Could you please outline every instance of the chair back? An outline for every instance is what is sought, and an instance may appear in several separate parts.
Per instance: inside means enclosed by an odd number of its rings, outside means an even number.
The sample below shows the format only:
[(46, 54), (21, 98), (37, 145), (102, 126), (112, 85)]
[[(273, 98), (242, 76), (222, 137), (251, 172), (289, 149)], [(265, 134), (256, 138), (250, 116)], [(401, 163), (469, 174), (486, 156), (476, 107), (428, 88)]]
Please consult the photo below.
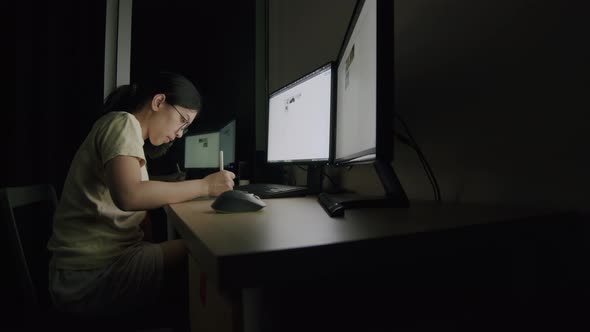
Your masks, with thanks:
[(15, 287), (9, 290), (15, 294), (15, 300), (21, 303), (12, 303), (12, 305), (22, 305), (22, 311), (29, 313), (46, 311), (51, 305), (48, 289), (48, 265), (51, 254), (47, 248), (47, 243), (52, 233), (53, 217), (57, 203), (57, 197), (53, 186), (49, 184), (28, 186), (16, 187), (6, 187), (0, 189), (0, 205), (2, 216), (1, 230), (2, 242), (2, 249), (7, 255), (8, 261), (6, 265), (8, 269), (3, 273), (8, 273)]

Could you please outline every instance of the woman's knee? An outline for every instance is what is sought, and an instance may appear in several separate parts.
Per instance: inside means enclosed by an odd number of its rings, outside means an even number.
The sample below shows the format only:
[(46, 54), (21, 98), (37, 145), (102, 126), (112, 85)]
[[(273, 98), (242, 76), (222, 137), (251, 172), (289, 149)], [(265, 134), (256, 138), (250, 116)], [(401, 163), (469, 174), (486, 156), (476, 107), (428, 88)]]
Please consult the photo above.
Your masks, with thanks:
[(165, 270), (175, 270), (179, 268), (184, 268), (187, 262), (188, 251), (184, 240), (172, 240), (160, 243), (162, 250)]

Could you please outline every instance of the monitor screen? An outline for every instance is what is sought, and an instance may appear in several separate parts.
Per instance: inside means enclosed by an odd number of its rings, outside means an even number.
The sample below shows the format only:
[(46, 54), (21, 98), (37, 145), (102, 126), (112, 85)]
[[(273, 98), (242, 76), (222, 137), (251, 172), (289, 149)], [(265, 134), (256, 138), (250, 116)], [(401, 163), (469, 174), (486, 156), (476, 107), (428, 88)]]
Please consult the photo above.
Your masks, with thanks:
[[(343, 162), (357, 162), (374, 160), (376, 156), (377, 138), (377, 18), (377, 2), (373, 0), (359, 1), (345, 41), (340, 52), (337, 73), (337, 88), (335, 150), (334, 159), (336, 163)], [(391, 94), (388, 98), (393, 98)]]
[(224, 167), (228, 167), (230, 164), (235, 162), (235, 153), (236, 131), (236, 121), (232, 120), (219, 131), (219, 144), (220, 148), (224, 153)]
[(267, 163), (303, 163), (326, 162), (330, 159), (330, 139), (333, 83), (331, 63), (321, 67), (269, 95), (268, 112), (268, 136)]
[(187, 136), (185, 140), (185, 168), (219, 168), (219, 151), (224, 150), (224, 168), (235, 161), (235, 150), (236, 124), (234, 119), (218, 131)]

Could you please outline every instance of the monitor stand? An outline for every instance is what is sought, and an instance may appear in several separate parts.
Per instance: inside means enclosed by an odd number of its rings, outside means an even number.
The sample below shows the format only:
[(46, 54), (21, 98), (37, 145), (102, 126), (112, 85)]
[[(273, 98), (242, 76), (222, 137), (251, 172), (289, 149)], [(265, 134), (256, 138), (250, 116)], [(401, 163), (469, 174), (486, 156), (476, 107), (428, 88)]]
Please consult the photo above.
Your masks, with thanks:
[(262, 198), (279, 198), (305, 196), (311, 194), (315, 195), (321, 193), (322, 189), (323, 171), (323, 165), (317, 166), (313, 166), (309, 165), (307, 169), (307, 184), (304, 186), (296, 186), (271, 183), (251, 183), (234, 187), (234, 189), (246, 191), (254, 194)]
[(405, 208), (409, 207), (409, 201), (400, 183), (398, 178), (390, 164), (382, 161), (377, 160), (374, 164), (376, 171), (385, 190), (385, 195), (380, 196), (364, 195), (360, 195), (352, 193), (340, 193), (336, 194), (320, 193), (318, 197), (318, 201), (328, 215), (332, 217), (343, 216), (345, 210), (349, 209), (368, 208), (382, 208), (386, 207)]
[(324, 165), (317, 166), (309, 165), (307, 168), (307, 182), (306, 186), (309, 194), (318, 194), (322, 192), (323, 174)]

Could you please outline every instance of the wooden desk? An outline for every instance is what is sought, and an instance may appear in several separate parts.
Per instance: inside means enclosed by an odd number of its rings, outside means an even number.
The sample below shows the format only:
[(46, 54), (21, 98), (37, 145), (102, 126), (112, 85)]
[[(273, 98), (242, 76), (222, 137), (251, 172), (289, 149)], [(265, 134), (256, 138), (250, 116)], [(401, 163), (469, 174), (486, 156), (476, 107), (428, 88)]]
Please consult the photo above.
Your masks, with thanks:
[[(487, 240), (502, 244), (515, 242), (516, 232), (505, 232), (501, 225), (531, 222), (532, 217), (537, 224), (540, 218), (556, 216), (557, 212), (546, 209), (534, 209), (476, 205), (439, 205), (429, 202), (414, 202), (409, 209), (367, 209), (346, 211), (345, 218), (331, 218), (322, 210), (315, 197), (266, 199), (267, 207), (258, 212), (231, 214), (217, 214), (211, 208), (211, 200), (198, 200), (169, 206), (165, 209), (170, 222), (189, 246), (191, 254), (199, 268), (194, 267), (191, 279), (206, 275), (208, 292), (218, 290), (222, 295), (216, 302), (226, 308), (222, 310), (231, 323), (230, 330), (257, 330), (257, 323), (247, 322), (243, 315), (251, 310), (242, 306), (247, 301), (242, 290), (259, 288), (269, 284), (286, 284), (300, 280), (329, 280), (357, 270), (358, 275), (375, 275), (378, 271), (423, 257), (459, 251), (482, 245)], [(211, 328), (220, 331), (218, 322), (199, 326), (201, 331)], [(488, 225), (500, 225), (495, 233), (490, 229), (481, 227)], [(487, 236), (473, 236), (478, 232)], [(207, 316), (200, 312), (200, 318)]]

